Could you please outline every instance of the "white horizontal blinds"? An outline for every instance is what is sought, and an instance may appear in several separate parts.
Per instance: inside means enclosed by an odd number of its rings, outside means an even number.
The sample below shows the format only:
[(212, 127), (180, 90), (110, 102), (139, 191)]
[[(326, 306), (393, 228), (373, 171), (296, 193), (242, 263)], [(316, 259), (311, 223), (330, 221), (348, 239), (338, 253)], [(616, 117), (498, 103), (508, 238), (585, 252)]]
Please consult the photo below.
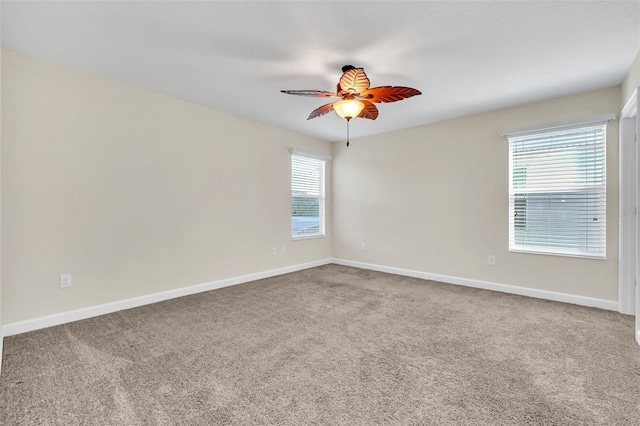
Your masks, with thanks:
[(559, 131), (542, 133), (510, 138), (510, 250), (602, 258), (606, 256), (606, 125), (602, 124)]
[(325, 180), (325, 160), (301, 155), (292, 154), (291, 159), (292, 216), (292, 236), (295, 238), (324, 235)]

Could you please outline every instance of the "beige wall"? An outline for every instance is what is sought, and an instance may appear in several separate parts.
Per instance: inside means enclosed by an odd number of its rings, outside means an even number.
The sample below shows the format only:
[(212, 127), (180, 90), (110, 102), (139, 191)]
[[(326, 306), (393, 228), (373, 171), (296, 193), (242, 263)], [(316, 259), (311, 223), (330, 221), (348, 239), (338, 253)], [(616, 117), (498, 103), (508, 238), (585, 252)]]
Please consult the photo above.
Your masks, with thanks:
[[(501, 135), (502, 130), (618, 111), (621, 99), (619, 87), (353, 140), (350, 147), (322, 142), (290, 132), (12, 53), (3, 51), (2, 70), (1, 192), (2, 196), (1, 322), (6, 324), (172, 289), (332, 257), (428, 272), (613, 300), (617, 299), (617, 217), (608, 218), (607, 261), (512, 253), (508, 253), (507, 142)], [(292, 242), (290, 238), (289, 147), (335, 155), (328, 165), (328, 238)], [(617, 206), (618, 125), (614, 121), (608, 125), (608, 206)], [(73, 273), (74, 287), (59, 290), (59, 273)], [(287, 245), (286, 255), (270, 253), (273, 246)], [(497, 266), (487, 266), (488, 254), (497, 255)]]
[[(16, 54), (4, 51), (2, 65), (2, 232), (2, 320), (5, 324), (182, 287), (331, 257), (330, 237), (291, 242), (290, 234), (290, 146), (330, 155), (330, 144), (287, 131)], [(61, 273), (73, 273), (73, 288), (60, 290), (58, 280)], [(272, 255), (272, 246), (286, 245), (287, 254)], [(328, 181), (330, 211), (331, 185)], [(326, 229), (332, 229), (329, 216)]]
[[(349, 148), (340, 143), (333, 145), (334, 257), (338, 258), (406, 269), (612, 300), (617, 300), (618, 219), (610, 216), (607, 222), (607, 261), (508, 252), (508, 140), (501, 136), (502, 130), (573, 119), (618, 111), (620, 103), (620, 86), (608, 89), (418, 127), (354, 140)], [(607, 125), (608, 206), (618, 207), (618, 124), (615, 120)], [(487, 255), (496, 255), (497, 266), (487, 266)], [(361, 241), (366, 243), (366, 250), (360, 250)]]
[(624, 107), (627, 101), (632, 95), (635, 90), (640, 86), (640, 51), (639, 51), (625, 79), (622, 84), (621, 89), (621, 107)]

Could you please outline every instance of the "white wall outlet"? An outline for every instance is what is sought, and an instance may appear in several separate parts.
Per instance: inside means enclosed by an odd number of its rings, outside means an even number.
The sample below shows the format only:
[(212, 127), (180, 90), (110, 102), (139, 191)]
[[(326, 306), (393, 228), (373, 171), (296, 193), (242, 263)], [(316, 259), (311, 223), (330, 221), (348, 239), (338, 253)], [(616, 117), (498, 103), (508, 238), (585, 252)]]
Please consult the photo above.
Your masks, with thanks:
[(366, 245), (363, 241), (361, 244), (361, 250), (366, 250)]
[(283, 246), (281, 246), (281, 254), (285, 254), (286, 252), (286, 248), (283, 244)]
[(272, 249), (272, 254), (275, 255), (277, 254), (277, 248), (274, 246)]
[(72, 275), (70, 274), (61, 274), (60, 277), (60, 288), (65, 288), (72, 287)]
[(496, 260), (495, 255), (489, 255), (488, 258), (488, 264), (494, 266), (496, 265)]

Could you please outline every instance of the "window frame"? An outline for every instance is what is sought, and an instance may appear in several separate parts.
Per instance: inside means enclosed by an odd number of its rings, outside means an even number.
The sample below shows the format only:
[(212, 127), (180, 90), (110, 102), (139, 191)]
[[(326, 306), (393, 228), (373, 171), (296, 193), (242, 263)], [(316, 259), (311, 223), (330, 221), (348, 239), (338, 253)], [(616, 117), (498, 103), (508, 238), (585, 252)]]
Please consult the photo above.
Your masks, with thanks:
[[(600, 260), (606, 260), (607, 256), (606, 238), (607, 228), (607, 127), (608, 121), (615, 119), (615, 115), (607, 115), (594, 120), (561, 125), (549, 125), (545, 127), (531, 128), (521, 131), (514, 131), (502, 133), (509, 138), (508, 153), (509, 157), (508, 186), (509, 191), (508, 210), (509, 221), (508, 226), (508, 232), (509, 252), (584, 258)], [(532, 193), (531, 188), (514, 189), (514, 142), (541, 137), (573, 132), (586, 131), (597, 128), (602, 128), (602, 158), (597, 165), (602, 167), (603, 183), (592, 187), (576, 184), (566, 186), (560, 190), (549, 187), (544, 191), (536, 190)], [(584, 199), (586, 204), (594, 192), (598, 194), (597, 203), (604, 202), (604, 207), (601, 207), (603, 225), (599, 228), (600, 240), (603, 244), (601, 253), (589, 252), (589, 247), (586, 243), (583, 249), (554, 247), (552, 242), (545, 246), (539, 246), (516, 242), (516, 232), (518, 228), (526, 232), (529, 228), (529, 218), (532, 213), (527, 207), (531, 195), (558, 194), (580, 194)], [(517, 220), (515, 216), (517, 209), (517, 199), (519, 195), (524, 201), (525, 210), (523, 219)], [(547, 233), (553, 236), (553, 229)], [(549, 213), (554, 211), (550, 208)]]
[[(327, 187), (327, 175), (326, 170), (327, 166), (327, 162), (331, 157), (321, 154), (300, 151), (292, 148), (288, 150), (290, 151), (290, 177), (289, 181), (290, 187), (290, 201), (289, 206), (291, 225), (291, 229), (290, 234), (293, 241), (309, 239), (322, 238), (326, 238), (326, 209)], [(318, 196), (304, 196), (299, 198), (318, 199), (318, 208), (319, 220), (317, 233), (307, 233), (298, 235), (294, 234), (293, 219), (293, 204), (294, 200), (293, 187), (294, 163), (294, 157), (299, 157), (311, 161), (316, 161), (320, 166), (318, 180), (319, 181)]]

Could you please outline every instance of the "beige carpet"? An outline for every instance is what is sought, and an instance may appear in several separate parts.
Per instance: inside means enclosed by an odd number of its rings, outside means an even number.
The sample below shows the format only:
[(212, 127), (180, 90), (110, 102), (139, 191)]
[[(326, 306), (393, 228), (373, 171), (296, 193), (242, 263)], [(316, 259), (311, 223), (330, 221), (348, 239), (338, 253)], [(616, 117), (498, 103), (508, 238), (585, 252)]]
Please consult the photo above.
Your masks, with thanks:
[(0, 392), (0, 425), (195, 425), (246, 424), (298, 425), (313, 424), (342, 425), (410, 424), (429, 425), (640, 425), (640, 349), (633, 340), (633, 318), (611, 312), (331, 265), (111, 314), (105, 316), (6, 338)]

